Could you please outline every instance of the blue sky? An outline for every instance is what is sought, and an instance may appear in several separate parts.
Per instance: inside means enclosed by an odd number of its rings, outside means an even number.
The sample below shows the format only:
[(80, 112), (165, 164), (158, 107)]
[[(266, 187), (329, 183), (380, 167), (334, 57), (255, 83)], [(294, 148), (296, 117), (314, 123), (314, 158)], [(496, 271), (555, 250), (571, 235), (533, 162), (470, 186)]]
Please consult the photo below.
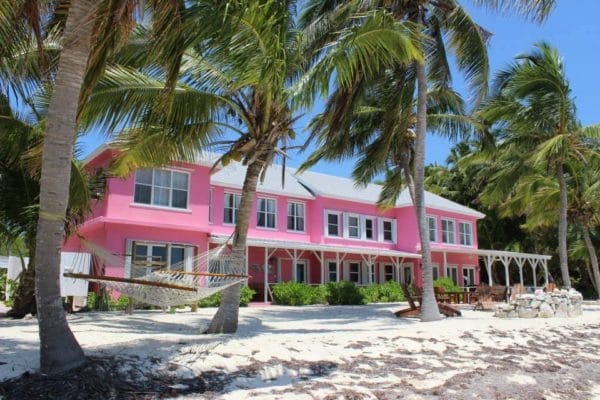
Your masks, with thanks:
[[(514, 16), (504, 16), (482, 10), (472, 6), (468, 0), (462, 1), (477, 22), (493, 34), (489, 47), (491, 67), (493, 72), (507, 64), (515, 56), (529, 51), (536, 42), (547, 41), (557, 48), (565, 61), (567, 73), (577, 104), (579, 117), (584, 124), (599, 123), (600, 118), (598, 97), (600, 93), (600, 77), (597, 71), (600, 64), (600, 24), (596, 21), (600, 11), (600, 0), (558, 0), (559, 5), (547, 21), (541, 26)], [(444, 164), (452, 144), (446, 139), (430, 135), (427, 141), (426, 163)], [(348, 177), (352, 167), (352, 160), (341, 163), (330, 164), (324, 163), (315, 166), (314, 170)], [(106, 139), (101, 134), (92, 133), (81, 139), (82, 148), (84, 157)], [(288, 165), (295, 166), (302, 162), (308, 153), (292, 155)], [(455, 75), (455, 88), (464, 93), (464, 85), (459, 75)], [(298, 123), (299, 132), (308, 119), (308, 115)], [(319, 102), (311, 113), (318, 112), (323, 103)]]

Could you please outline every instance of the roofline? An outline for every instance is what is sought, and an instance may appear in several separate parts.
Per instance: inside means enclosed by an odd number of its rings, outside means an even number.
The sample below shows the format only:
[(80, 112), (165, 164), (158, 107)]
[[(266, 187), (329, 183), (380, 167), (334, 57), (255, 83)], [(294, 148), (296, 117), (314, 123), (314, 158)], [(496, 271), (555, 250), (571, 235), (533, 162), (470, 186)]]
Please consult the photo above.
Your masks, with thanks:
[[(441, 207), (437, 206), (435, 207), (426, 205), (425, 204), (426, 208), (430, 208), (436, 210), (444, 211), (474, 217), (478, 219), (482, 219), (486, 217), (486, 215), (480, 212), (459, 204), (460, 203), (455, 203), (466, 209), (459, 211), (450, 209), (446, 207)], [(400, 208), (413, 207), (412, 203), (404, 204), (399, 205), (395, 205), (394, 209), (395, 208)], [(452, 201), (447, 199), (445, 200)]]
[(498, 250), (478, 249), (473, 248), (469, 249), (465, 248), (451, 248), (447, 249), (441, 248), (432, 248), (431, 251), (434, 252), (443, 252), (450, 253), (467, 254), (483, 256), (503, 257), (522, 258), (526, 258), (540, 260), (550, 260), (552, 257), (548, 255), (530, 253), (514, 252)]
[[(292, 198), (296, 198), (309, 200), (313, 200), (316, 198), (308, 194), (304, 195), (296, 194), (290, 194), (290, 193), (278, 190), (271, 190), (267, 189), (257, 186), (256, 190), (257, 194), (262, 193), (285, 196)], [(211, 179), (210, 185), (215, 186), (219, 186), (231, 189), (242, 190), (244, 185), (237, 185), (229, 183)]]

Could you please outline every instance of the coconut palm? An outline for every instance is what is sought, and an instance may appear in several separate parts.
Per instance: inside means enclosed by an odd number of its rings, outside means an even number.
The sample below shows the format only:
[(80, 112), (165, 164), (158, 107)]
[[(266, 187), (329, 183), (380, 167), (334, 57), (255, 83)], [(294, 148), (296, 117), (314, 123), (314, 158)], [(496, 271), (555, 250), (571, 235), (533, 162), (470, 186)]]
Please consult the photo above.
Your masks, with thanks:
[[(482, 200), (488, 204), (506, 203), (505, 207), (515, 212), (524, 207), (534, 207), (527, 199), (528, 191), (541, 187), (545, 180), (553, 180), (558, 186), (559, 203), (552, 203), (552, 197), (539, 198), (540, 202), (534, 206), (539, 207), (543, 204), (558, 204), (558, 248), (563, 286), (570, 288), (567, 247), (568, 180), (570, 176), (567, 167), (569, 162), (584, 161), (590, 149), (586, 142), (598, 135), (598, 126), (582, 127), (576, 119), (575, 107), (569, 83), (565, 76), (564, 66), (558, 52), (547, 43), (539, 43), (531, 53), (516, 58), (516, 62), (497, 74), (493, 97), (478, 115), (497, 128), (498, 153), (494, 166), (496, 170), (482, 196)], [(552, 171), (554, 177), (547, 175), (544, 171)], [(542, 186), (549, 189), (550, 182)]]
[[(232, 253), (240, 269), (245, 259), (246, 239), (257, 183), (278, 156), (285, 162), (286, 153), (295, 137), (294, 124), (311, 98), (334, 76), (341, 88), (348, 85), (348, 78), (357, 67), (366, 70), (371, 66), (411, 59), (419, 54), (406, 28), (401, 30), (387, 11), (373, 13), (366, 24), (345, 31), (339, 38), (342, 52), (314, 58), (318, 48), (314, 32), (300, 30), (295, 26), (295, 1), (243, 1), (224, 4), (218, 1), (197, 1), (182, 23), (187, 44), (177, 74), (178, 80), (174, 90), (165, 97), (164, 88), (167, 82), (161, 60), (143, 49), (144, 28), (140, 27), (128, 53), (124, 52), (115, 59), (121, 64), (110, 67), (91, 95), (83, 114), (83, 120), (111, 132), (125, 121), (126, 127), (116, 138), (116, 144), (122, 151), (115, 164), (118, 172), (125, 175), (135, 168), (192, 160), (210, 144), (223, 152), (219, 162), (225, 165), (233, 159), (247, 167), (232, 245)], [(226, 290), (219, 308), (208, 330), (212, 333), (231, 333), (237, 330), (240, 285), (236, 285)], [(169, 108), (155, 102), (162, 96)]]
[[(433, 90), (446, 90), (450, 88), (451, 78), (447, 50), (453, 50), (459, 69), (463, 71), (470, 85), (476, 103), (486, 95), (489, 67), (486, 48), (487, 32), (477, 25), (458, 1), (403, 0), (399, 1), (316, 1), (310, 1), (303, 17), (304, 24), (321, 33), (324, 41), (335, 34), (341, 24), (358, 25), (362, 16), (372, 10), (383, 8), (390, 10), (396, 19), (414, 23), (425, 36), (422, 47), (425, 58), (412, 64), (416, 103), (415, 119), (407, 123), (411, 130), (404, 132), (415, 132), (413, 153), (409, 176), (400, 172), (406, 166), (407, 156), (382, 157), (384, 159), (404, 163), (404, 167), (397, 164), (388, 176), (390, 192), (383, 192), (387, 195), (393, 194), (393, 187), (398, 191), (401, 185), (397, 179), (403, 177), (414, 186), (413, 197), (420, 235), (423, 270), (423, 295), (422, 320), (428, 321), (441, 318), (436, 305), (432, 282), (431, 254), (427, 230), (424, 199), (424, 178), (425, 136), (428, 129), (428, 93)], [(553, 7), (554, 1), (547, 0), (543, 1), (488, 1), (474, 1), (481, 6), (503, 11), (514, 10), (534, 19), (543, 20)], [(352, 103), (352, 96), (360, 93), (359, 85), (364, 82), (358, 70), (351, 90), (344, 94), (345, 105)], [(335, 142), (335, 138), (344, 134), (344, 128), (331, 125), (322, 141), (326, 144)], [(354, 112), (351, 106), (338, 108), (337, 113)], [(396, 179), (395, 184), (389, 179)]]

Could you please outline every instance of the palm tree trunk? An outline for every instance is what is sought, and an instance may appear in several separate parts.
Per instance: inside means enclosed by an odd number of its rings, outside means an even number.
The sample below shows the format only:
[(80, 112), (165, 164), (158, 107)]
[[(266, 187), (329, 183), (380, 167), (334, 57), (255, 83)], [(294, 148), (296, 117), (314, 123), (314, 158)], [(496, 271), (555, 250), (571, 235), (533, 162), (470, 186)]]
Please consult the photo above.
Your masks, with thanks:
[(36, 241), (36, 294), (41, 356), (40, 354), (41, 373), (56, 374), (66, 371), (84, 364), (85, 360), (83, 351), (69, 328), (63, 308), (59, 282), (61, 246), (64, 238), (64, 223), (68, 201), (73, 145), (77, 127), (76, 123), (80, 93), (84, 77), (91, 44), (92, 24), (91, 18), (95, 2), (91, 0), (71, 0), (68, 13), (64, 36), (64, 44), (60, 57), (58, 69), (46, 120), (46, 130), (44, 139), (40, 191), (40, 205)]
[(423, 288), (421, 308), (421, 321), (432, 321), (441, 319), (434, 292), (433, 285), (433, 281), (432, 262), (428, 228), (426, 217), (424, 186), (425, 148), (425, 142), (427, 129), (426, 125), (427, 113), (427, 81), (425, 69), (425, 65), (420, 62), (416, 62), (416, 70), (418, 91), (417, 96), (417, 103), (416, 142), (414, 168), (414, 192), (416, 216), (421, 245), (422, 265), (422, 282)]
[[(255, 197), (258, 180), (263, 167), (263, 161), (259, 159), (248, 166), (242, 190), (233, 243), (232, 255), (235, 263), (242, 271), (247, 261), (246, 258), (247, 234), (250, 222), (253, 202)], [(218, 309), (206, 333), (236, 333), (238, 326), (238, 320), (240, 296), (241, 284), (236, 284), (224, 290), (222, 299)]]
[(597, 291), (599, 300), (600, 298), (600, 272), (597, 254), (593, 243), (591, 239), (589, 227), (584, 225), (583, 230), (583, 235), (585, 244), (589, 254), (590, 259), (593, 278), (593, 285)]
[(568, 266), (567, 235), (567, 211), (568, 207), (567, 190), (567, 186), (562, 163), (559, 163), (557, 170), (557, 176), (559, 184), (560, 194), (559, 216), (558, 231), (558, 248), (561, 272), (564, 287), (567, 289), (571, 288), (571, 284)]
[(24, 317), (28, 314), (35, 314), (35, 256), (34, 249), (30, 250), (29, 264), (25, 266), (19, 278), (18, 285), (15, 292), (13, 305), (11, 309), (7, 312), (7, 316), (19, 319)]

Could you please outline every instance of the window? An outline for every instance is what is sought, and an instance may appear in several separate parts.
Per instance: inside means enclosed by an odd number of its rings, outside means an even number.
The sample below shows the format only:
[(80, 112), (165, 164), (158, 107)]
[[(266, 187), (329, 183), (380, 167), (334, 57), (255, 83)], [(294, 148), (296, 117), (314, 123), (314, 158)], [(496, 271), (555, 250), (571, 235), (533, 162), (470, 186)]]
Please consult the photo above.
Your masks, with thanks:
[(360, 263), (358, 262), (349, 262), (349, 281), (352, 282), (356, 283), (360, 283)]
[(134, 203), (183, 209), (187, 209), (188, 203), (188, 193), (189, 175), (186, 173), (168, 170), (158, 169), (141, 169), (136, 171), (135, 177), (134, 198)]
[(241, 196), (238, 194), (229, 193), (225, 193), (224, 198), (224, 224), (236, 224), (237, 220), (237, 215), (238, 215)]
[(338, 275), (338, 267), (336, 262), (334, 261), (329, 261), (328, 264), (328, 282), (335, 282), (339, 279), (337, 277)]
[(457, 285), (458, 285), (458, 267), (456, 266), (447, 266), (446, 269), (446, 276), (451, 278), (453, 282)]
[(133, 242), (133, 260), (134, 270), (131, 276), (137, 277), (157, 269), (180, 270), (185, 270), (185, 247), (180, 245), (169, 245), (165, 243), (153, 243)]
[(305, 283), (308, 281), (307, 272), (307, 266), (305, 261), (298, 261), (296, 264), (296, 282), (300, 282)]
[(393, 240), (393, 226), (392, 221), (388, 220), (383, 220), (382, 226), (383, 234), (383, 240), (392, 242)]
[(412, 282), (412, 265), (404, 265), (403, 268), (403, 272), (404, 282), (406, 285), (410, 285)]
[(374, 264), (370, 264), (372, 265), (367, 265), (368, 271), (369, 271), (370, 281), (371, 284), (376, 283), (376, 269)]
[(384, 279), (386, 282), (389, 281), (393, 281), (394, 279), (394, 266), (390, 264), (388, 264), (384, 266)]
[(439, 279), (439, 265), (437, 264), (432, 264), (432, 274), (434, 282), (435, 280)]
[(463, 286), (470, 287), (476, 286), (475, 285), (475, 268), (473, 267), (464, 267), (464, 265), (462, 269), (463, 279)]
[(374, 240), (375, 236), (374, 235), (374, 219), (372, 218), (365, 218), (364, 223), (364, 229), (365, 239), (370, 240)]
[(455, 229), (454, 220), (442, 219), (442, 241), (443, 243), (454, 244), (455, 242)]
[(349, 215), (347, 220), (348, 222), (348, 237), (351, 238), (360, 238), (360, 233), (359, 216), (355, 215)]
[(428, 227), (429, 231), (429, 238), (430, 242), (437, 242), (437, 229), (436, 218), (434, 217), (427, 216)]
[(472, 227), (471, 223), (461, 222), (459, 224), (459, 236), (460, 244), (466, 246), (471, 246), (473, 245), (472, 234)]
[(257, 226), (259, 227), (275, 229), (276, 227), (276, 203), (275, 199), (258, 198), (257, 213)]
[(327, 235), (330, 236), (340, 236), (339, 231), (340, 230), (339, 223), (339, 214), (337, 213), (333, 213), (329, 212), (326, 214), (327, 222)]
[(303, 203), (293, 202), (288, 202), (287, 229), (291, 231), (304, 232), (305, 228), (304, 224), (305, 218), (305, 206)]

